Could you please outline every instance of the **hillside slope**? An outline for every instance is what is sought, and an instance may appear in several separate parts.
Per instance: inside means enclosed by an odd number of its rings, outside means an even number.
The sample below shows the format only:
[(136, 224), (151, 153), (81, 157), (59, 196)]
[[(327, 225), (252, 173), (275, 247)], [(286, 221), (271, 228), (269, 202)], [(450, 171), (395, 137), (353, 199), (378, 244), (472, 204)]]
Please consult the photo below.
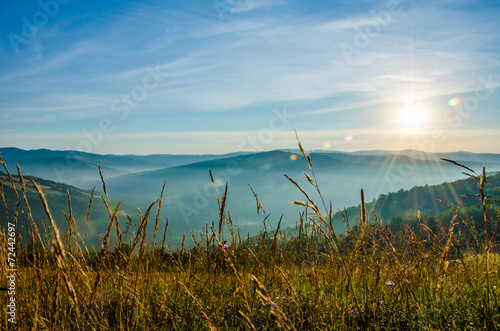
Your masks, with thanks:
[[(394, 226), (415, 222), (417, 218), (418, 210), (421, 214), (421, 217), (430, 221), (435, 219), (445, 224), (449, 223), (455, 213), (449, 207), (455, 208), (459, 206), (463, 213), (481, 223), (483, 218), (483, 214), (481, 201), (479, 197), (474, 195), (478, 195), (478, 181), (472, 178), (465, 179), (434, 185), (416, 186), (408, 190), (402, 190), (381, 195), (373, 201), (365, 204), (369, 219), (373, 221), (375, 217), (375, 210), (379, 220), (383, 220), (390, 223)], [(500, 199), (500, 194), (496, 188), (500, 188), (500, 171), (495, 174), (487, 177), (487, 181), (492, 185), (485, 185), (485, 195), (496, 199)], [(346, 209), (349, 221), (353, 223), (359, 218), (359, 205)], [(494, 208), (494, 200), (488, 199), (493, 203), (488, 203), (489, 208)], [(336, 213), (334, 217), (337, 220), (341, 218), (340, 213)], [(492, 214), (495, 215), (495, 210), (491, 210)]]
[[(68, 223), (65, 214), (70, 216), (68, 194), (71, 200), (71, 209), (75, 222), (77, 232), (84, 238), (87, 230), (88, 243), (94, 243), (98, 235), (106, 232), (109, 221), (108, 212), (100, 196), (100, 192), (95, 192), (90, 210), (90, 220), (88, 228), (86, 228), (88, 208), (92, 191), (85, 191), (72, 186), (34, 177), (34, 181), (40, 186), (47, 200), (50, 211), (62, 235), (68, 230)], [(18, 222), (17, 230), (26, 240), (27, 230), (30, 226), (27, 209), (24, 200), (18, 176), (13, 176), (15, 191), (8, 177), (4, 172), (0, 172), (1, 194), (5, 200), (5, 204), (0, 202), (0, 218), (2, 226), (6, 226), (7, 221), (12, 222), (15, 216), (19, 196), (21, 203), (17, 218)], [(42, 236), (46, 234), (50, 227), (45, 210), (35, 188), (27, 176), (24, 178), (26, 187), (26, 195), (32, 216)], [(126, 214), (135, 212), (133, 207), (122, 203), (120, 217), (126, 222)], [(117, 203), (112, 201), (112, 209)]]

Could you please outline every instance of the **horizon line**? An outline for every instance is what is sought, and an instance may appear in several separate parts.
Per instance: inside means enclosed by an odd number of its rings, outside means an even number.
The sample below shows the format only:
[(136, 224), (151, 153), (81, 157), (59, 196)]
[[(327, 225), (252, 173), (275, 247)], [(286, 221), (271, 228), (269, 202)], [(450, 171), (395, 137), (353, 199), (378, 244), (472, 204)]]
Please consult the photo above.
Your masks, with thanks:
[[(223, 156), (240, 153), (243, 154), (255, 154), (273, 152), (300, 153), (300, 148), (278, 148), (266, 150), (251, 151), (245, 150), (235, 151), (224, 153), (209, 153), (205, 154), (199, 153), (154, 153), (144, 154), (126, 153), (122, 154), (106, 153), (89, 152), (72, 149), (53, 149), (44, 147), (42, 148), (34, 148), (28, 149), (12, 146), (8, 146), (4, 147), (0, 147), (0, 154), (2, 149), (16, 149), (28, 152), (37, 151), (42, 151), (44, 150), (54, 152), (72, 152), (82, 154), (109, 156), (158, 156), (162, 155), (183, 156)], [(311, 153), (342, 153), (346, 154), (367, 153), (390, 153), (413, 152), (421, 154), (444, 154), (459, 153), (482, 154), (487, 154), (500, 155), (500, 153), (492, 152), (474, 152), (465, 150), (443, 151), (427, 151), (415, 149), (364, 149), (351, 151), (323, 149), (308, 149), (304, 148), (304, 151)]]

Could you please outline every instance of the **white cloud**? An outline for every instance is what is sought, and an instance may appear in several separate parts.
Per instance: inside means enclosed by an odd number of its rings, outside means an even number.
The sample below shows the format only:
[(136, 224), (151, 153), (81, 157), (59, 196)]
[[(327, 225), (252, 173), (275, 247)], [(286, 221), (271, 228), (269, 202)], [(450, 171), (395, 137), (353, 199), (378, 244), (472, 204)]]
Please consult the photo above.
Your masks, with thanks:
[(60, 69), (72, 65), (76, 59), (87, 55), (93, 51), (94, 47), (84, 42), (82, 42), (61, 53), (50, 54), (45, 56), (41, 56), (33, 63), (26, 65), (22, 68), (11, 68), (0, 80), (1, 83), (17, 82), (23, 79), (29, 78), (43, 74), (50, 74), (53, 70)]

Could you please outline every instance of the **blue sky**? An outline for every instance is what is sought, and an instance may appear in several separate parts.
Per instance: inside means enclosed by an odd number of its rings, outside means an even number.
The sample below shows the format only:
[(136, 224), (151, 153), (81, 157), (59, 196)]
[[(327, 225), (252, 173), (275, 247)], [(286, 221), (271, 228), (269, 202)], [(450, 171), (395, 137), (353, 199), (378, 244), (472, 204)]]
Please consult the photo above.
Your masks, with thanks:
[(118, 154), (184, 153), (188, 154), (223, 153), (241, 150), (267, 150), (296, 147), (295, 128), (306, 148), (349, 151), (372, 149), (394, 150), (411, 148), (429, 151), (453, 151), (500, 152), (500, 3), (496, 1), (409, 1), (229, 0), (199, 1), (112, 1), (43, 0), (33, 1), (1, 2), (0, 11), (0, 147), (67, 149)]

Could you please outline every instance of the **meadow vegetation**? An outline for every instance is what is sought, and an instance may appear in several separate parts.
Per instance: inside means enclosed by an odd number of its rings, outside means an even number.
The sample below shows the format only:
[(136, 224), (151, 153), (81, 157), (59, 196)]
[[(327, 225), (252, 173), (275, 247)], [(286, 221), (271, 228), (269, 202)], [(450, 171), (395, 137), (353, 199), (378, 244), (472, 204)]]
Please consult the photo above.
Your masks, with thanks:
[[(478, 184), (476, 198), (480, 203), (482, 213), (479, 218), (462, 213), (459, 207), (449, 206), (450, 218), (446, 224), (435, 219), (432, 227), (421, 220), (420, 211), (412, 224), (389, 224), (378, 217), (376, 208), (367, 211), (362, 190), (358, 215), (355, 219), (342, 213), (347, 229), (346, 233), (336, 233), (332, 224), (334, 212), (330, 204), (323, 200), (310, 157), (298, 144), (309, 166), (305, 175), (313, 191), (319, 193), (320, 201), (314, 202), (307, 190), (290, 177), (290, 186), (302, 192), (305, 199), (293, 202), (301, 210), (295, 229), (281, 229), (281, 219), (267, 214), (256, 193), (255, 198), (258, 213), (264, 216), (261, 233), (251, 237), (234, 228), (231, 213), (226, 210), (227, 182), (218, 195), (219, 218), (208, 222), (206, 227), (190, 234), (196, 244), (192, 247), (174, 247), (169, 244), (168, 227), (160, 228), (162, 195), (141, 214), (138, 223), (120, 213), (120, 203), (112, 206), (103, 180), (103, 196), (91, 196), (89, 206), (103, 203), (109, 216), (107, 231), (101, 235), (99, 249), (89, 249), (77, 229), (71, 210), (71, 197), (68, 193), (67, 231), (60, 233), (53, 218), (42, 189), (32, 181), (45, 211), (47, 231), (41, 232), (30, 211), (25, 181), (19, 168), (16, 181), (4, 166), (18, 195), (17, 209), (8, 211), (1, 185), (3, 205), (18, 230), (23, 226), (30, 236), (16, 235), (16, 324), (10, 323), (5, 312), (0, 317), (0, 324), (3, 329), (40, 330), (263, 330), (272, 329), (307, 330), (495, 330), (500, 328), (500, 259), (497, 236), (500, 216), (493, 193), (500, 192), (488, 182), (485, 171), (479, 175), (459, 163)], [(7, 227), (2, 226), (0, 237), (0, 260), (7, 261), (9, 250)], [(8, 267), (4, 265), (0, 271), (0, 287), (6, 288)], [(8, 302), (8, 292), (1, 290), (2, 303)], [(149, 223), (154, 224), (153, 236), (147, 233)], [(90, 216), (86, 226), (93, 226)]]

